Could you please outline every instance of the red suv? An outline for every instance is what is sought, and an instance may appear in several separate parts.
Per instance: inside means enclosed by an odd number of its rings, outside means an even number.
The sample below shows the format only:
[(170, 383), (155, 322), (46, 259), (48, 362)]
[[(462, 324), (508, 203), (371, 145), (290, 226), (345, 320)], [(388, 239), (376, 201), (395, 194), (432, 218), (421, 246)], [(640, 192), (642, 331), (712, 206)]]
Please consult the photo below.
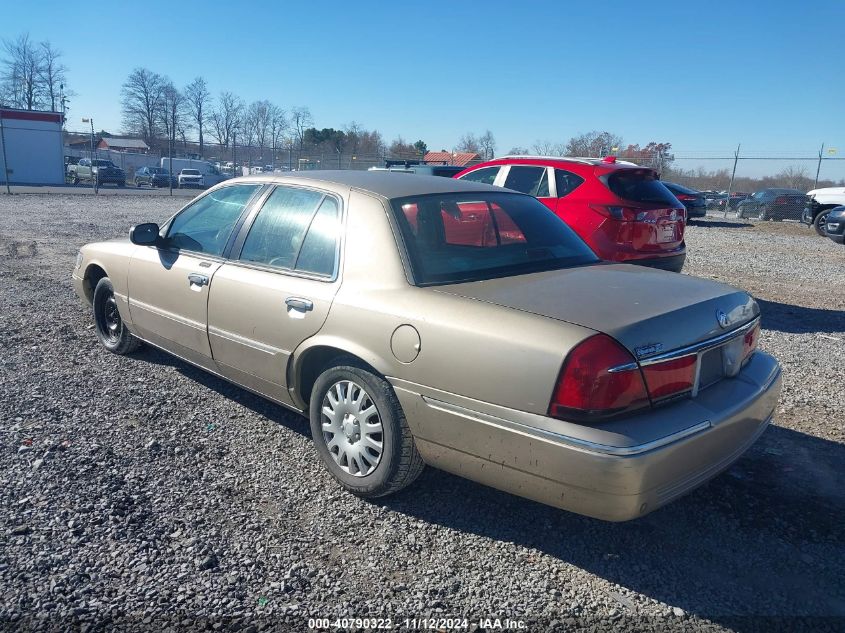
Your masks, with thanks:
[(500, 186), (535, 196), (568, 224), (602, 259), (651, 266), (677, 272), (682, 269), (686, 254), (684, 239), (686, 216), (684, 206), (660, 181), (654, 170), (618, 161), (613, 157), (602, 159), (508, 156), (475, 165), (457, 174), (455, 178)]

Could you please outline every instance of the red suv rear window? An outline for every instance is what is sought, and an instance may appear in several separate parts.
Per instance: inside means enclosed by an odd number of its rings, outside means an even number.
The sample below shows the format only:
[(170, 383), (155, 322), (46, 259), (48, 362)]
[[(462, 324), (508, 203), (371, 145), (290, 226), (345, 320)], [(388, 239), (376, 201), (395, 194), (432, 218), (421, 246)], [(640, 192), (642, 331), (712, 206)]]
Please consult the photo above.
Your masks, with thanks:
[(650, 170), (626, 169), (613, 172), (602, 178), (613, 193), (621, 199), (634, 202), (660, 204), (674, 207), (679, 206), (677, 199)]

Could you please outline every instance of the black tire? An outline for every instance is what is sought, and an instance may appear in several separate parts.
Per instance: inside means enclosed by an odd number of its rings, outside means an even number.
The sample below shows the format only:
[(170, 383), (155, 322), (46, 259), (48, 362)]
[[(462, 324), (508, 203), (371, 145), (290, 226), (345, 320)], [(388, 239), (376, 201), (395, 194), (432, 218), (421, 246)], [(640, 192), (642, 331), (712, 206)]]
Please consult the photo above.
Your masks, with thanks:
[(119, 188), (124, 188), (126, 187), (126, 183), (125, 181), (121, 181), (117, 183), (117, 184)]
[(142, 342), (132, 334), (123, 322), (117, 307), (112, 284), (108, 277), (102, 277), (95, 287), (93, 299), (93, 309), (95, 321), (95, 332), (102, 345), (111, 352), (120, 355), (128, 354), (136, 350)]
[(771, 218), (765, 206), (761, 206), (758, 213), (758, 218), (761, 220), (770, 220)]
[(825, 226), (830, 210), (826, 210), (818, 213), (813, 220), (813, 227), (817, 234), (823, 237), (827, 237)]
[[(364, 498), (374, 498), (393, 494), (409, 485), (420, 475), (425, 465), (417, 449), (400, 404), (391, 386), (381, 377), (373, 373), (354, 358), (340, 358), (322, 372), (315, 382), (310, 399), (310, 423), (313, 440), (319, 456), (332, 476), (347, 491)], [(329, 390), (339, 382), (349, 380), (363, 387), (380, 417), (383, 430), (381, 434), (382, 451), (380, 459), (371, 472), (363, 476), (348, 473), (338, 464), (330, 453), (323, 431), (323, 404)]]

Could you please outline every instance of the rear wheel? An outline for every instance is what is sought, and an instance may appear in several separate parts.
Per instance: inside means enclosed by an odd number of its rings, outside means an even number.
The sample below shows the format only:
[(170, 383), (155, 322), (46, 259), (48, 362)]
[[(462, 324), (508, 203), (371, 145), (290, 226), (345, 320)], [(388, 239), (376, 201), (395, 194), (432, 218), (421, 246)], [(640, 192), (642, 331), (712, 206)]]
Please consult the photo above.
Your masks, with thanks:
[(352, 358), (339, 360), (320, 375), (314, 385), (310, 401), (310, 424), (315, 446), (325, 466), (342, 487), (356, 495), (366, 498), (380, 497), (394, 493), (411, 484), (419, 475), (424, 467), (397, 397), (388, 383)]
[(130, 353), (140, 347), (140, 341), (126, 327), (119, 312), (112, 284), (108, 277), (102, 277), (95, 287), (93, 299), (93, 308), (95, 320), (95, 330), (98, 338), (104, 347), (113, 353), (121, 355)]
[(813, 226), (818, 235), (825, 237), (827, 236), (825, 226), (830, 210), (822, 211), (817, 214), (813, 221)]

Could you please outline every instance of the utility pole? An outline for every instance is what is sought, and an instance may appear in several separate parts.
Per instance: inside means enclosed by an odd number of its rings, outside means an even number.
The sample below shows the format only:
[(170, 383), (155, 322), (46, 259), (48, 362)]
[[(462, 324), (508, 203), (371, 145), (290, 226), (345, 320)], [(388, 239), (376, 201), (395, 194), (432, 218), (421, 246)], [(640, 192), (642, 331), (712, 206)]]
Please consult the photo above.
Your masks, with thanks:
[(9, 172), (6, 155), (6, 147), (3, 123), (2, 120), (2, 112), (0, 112), (0, 146), (2, 146), (3, 168), (3, 174), (7, 195), (11, 195), (9, 179)]
[(95, 158), (94, 135), (94, 125), (93, 118), (83, 118), (82, 121), (83, 123), (90, 122), (91, 130), (91, 160), (91, 167), (90, 165), (92, 185), (95, 194), (99, 193), (98, 192), (98, 177), (94, 178), (94, 164)]
[(725, 203), (725, 209), (723, 217), (726, 217), (728, 212), (732, 189), (734, 181), (741, 144), (738, 144), (735, 154), (735, 158), (733, 166), (733, 169), (727, 193), (727, 197)]
[(817, 188), (822, 160), (824, 148), (824, 144), (823, 142), (819, 151), (818, 160), (817, 170), (814, 183), (813, 189)]

